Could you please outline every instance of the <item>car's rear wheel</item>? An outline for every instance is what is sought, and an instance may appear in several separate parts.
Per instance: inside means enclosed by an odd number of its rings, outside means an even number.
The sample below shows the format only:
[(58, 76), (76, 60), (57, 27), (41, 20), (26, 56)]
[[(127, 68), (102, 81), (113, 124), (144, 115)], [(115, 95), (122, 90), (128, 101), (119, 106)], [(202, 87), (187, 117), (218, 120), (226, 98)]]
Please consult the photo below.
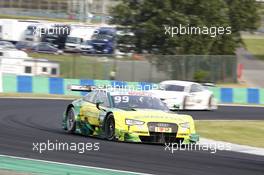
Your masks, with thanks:
[(212, 110), (213, 97), (211, 95), (208, 101), (208, 110)]
[(105, 122), (105, 133), (106, 139), (110, 140), (114, 140), (115, 136), (115, 122), (113, 114), (109, 114), (106, 119)]
[(182, 105), (182, 110), (185, 110), (186, 108), (186, 103), (187, 97), (184, 97)]
[(67, 132), (72, 133), (74, 133), (76, 128), (75, 113), (73, 108), (72, 107), (67, 111), (66, 120)]

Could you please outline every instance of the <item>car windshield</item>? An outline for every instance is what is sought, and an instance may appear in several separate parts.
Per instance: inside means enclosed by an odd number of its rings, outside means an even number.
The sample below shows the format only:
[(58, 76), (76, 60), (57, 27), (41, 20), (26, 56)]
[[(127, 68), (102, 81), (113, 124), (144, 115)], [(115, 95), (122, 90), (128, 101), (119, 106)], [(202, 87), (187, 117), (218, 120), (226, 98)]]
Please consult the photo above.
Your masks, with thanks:
[(176, 85), (166, 84), (161, 84), (160, 86), (160, 90), (170, 91), (174, 91), (183, 92), (185, 87), (180, 85)]
[(3, 48), (15, 48), (15, 46), (11, 43), (7, 43), (9, 42), (5, 43), (0, 43), (0, 47)]
[(126, 109), (136, 109), (134, 108), (147, 109), (162, 110), (166, 111), (169, 110), (165, 104), (159, 99), (155, 97), (148, 96), (134, 95), (115, 95), (111, 97), (115, 108)]
[(91, 43), (92, 45), (91, 40), (86, 40), (82, 42), (82, 45), (91, 45)]
[(25, 42), (21, 41), (23, 42), (17, 42), (16, 46), (30, 46), (30, 42)]
[(11, 46), (14, 44), (8, 42), (2, 41), (0, 41), (0, 45)]
[(97, 40), (110, 40), (114, 37), (112, 35), (104, 34), (95, 34), (97, 35), (93, 35), (92, 39)]
[(37, 29), (37, 27), (35, 26), (29, 26), (26, 30), (25, 32), (27, 36), (28, 34), (30, 36), (34, 34), (34, 33)]
[(66, 42), (69, 43), (71, 43), (76, 44), (81, 42), (81, 39), (76, 37), (68, 37)]

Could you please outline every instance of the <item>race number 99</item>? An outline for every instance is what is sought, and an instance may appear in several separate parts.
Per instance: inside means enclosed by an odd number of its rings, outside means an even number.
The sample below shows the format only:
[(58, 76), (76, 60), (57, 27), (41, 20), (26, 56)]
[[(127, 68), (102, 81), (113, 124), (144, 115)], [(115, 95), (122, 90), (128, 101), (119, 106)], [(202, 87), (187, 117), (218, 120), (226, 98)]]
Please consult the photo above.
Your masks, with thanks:
[(129, 96), (115, 96), (114, 98), (114, 102), (117, 103), (128, 103), (129, 101)]

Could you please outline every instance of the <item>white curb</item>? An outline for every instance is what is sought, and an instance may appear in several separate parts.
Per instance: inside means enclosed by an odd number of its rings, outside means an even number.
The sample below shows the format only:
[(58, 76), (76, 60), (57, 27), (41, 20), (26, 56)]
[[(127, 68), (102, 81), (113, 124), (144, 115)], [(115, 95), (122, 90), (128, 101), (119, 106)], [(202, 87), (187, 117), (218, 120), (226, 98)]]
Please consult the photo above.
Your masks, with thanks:
[[(216, 149), (221, 150), (231, 151), (236, 152), (250, 154), (262, 156), (264, 156), (264, 148), (253, 147), (251, 146), (235, 144), (227, 142), (222, 141), (218, 141), (204, 138), (200, 138), (199, 144), (202, 145), (221, 145), (221, 148), (225, 148), (223, 149), (219, 149), (219, 147), (216, 147)], [(227, 148), (229, 149), (226, 149)]]

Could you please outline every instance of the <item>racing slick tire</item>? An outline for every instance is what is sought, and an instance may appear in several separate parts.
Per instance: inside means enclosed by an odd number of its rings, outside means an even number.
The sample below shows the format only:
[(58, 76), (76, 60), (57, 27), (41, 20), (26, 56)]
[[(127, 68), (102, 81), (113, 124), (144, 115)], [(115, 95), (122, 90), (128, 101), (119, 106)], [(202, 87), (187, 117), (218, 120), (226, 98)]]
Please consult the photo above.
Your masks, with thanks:
[(186, 110), (186, 103), (187, 97), (185, 96), (182, 103), (182, 110)]
[(113, 114), (109, 114), (106, 119), (105, 121), (105, 125), (103, 126), (105, 126), (104, 131), (105, 129), (105, 135), (107, 140), (114, 140), (115, 138), (115, 122)]
[(208, 105), (207, 110), (210, 111), (212, 110), (212, 106), (213, 96), (210, 96), (208, 100)]
[(73, 107), (72, 107), (67, 111), (66, 118), (66, 129), (68, 133), (74, 133), (76, 128), (75, 113)]

